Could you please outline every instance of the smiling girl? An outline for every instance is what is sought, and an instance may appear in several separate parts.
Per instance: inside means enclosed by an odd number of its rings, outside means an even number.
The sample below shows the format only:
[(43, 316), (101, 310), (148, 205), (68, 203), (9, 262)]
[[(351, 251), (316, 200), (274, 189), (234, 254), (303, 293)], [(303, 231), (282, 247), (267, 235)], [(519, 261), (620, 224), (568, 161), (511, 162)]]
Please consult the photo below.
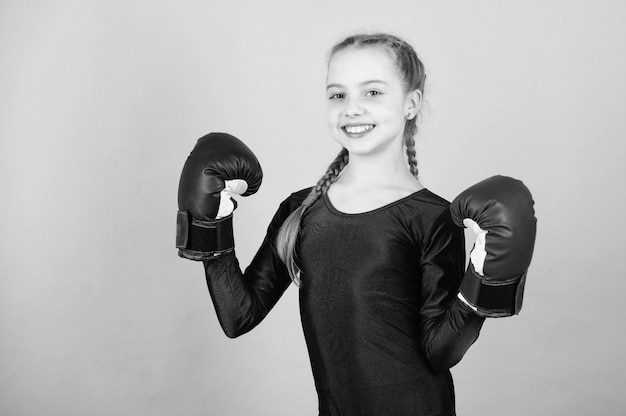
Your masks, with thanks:
[(284, 223), (278, 235), (277, 249), (293, 280), (300, 283), (300, 298), (302, 321), (319, 399), (320, 415), (451, 415), (455, 413), (453, 384), (449, 369), (458, 362), (477, 337), (484, 320), (456, 296), (463, 273), (464, 253), (463, 231), (452, 223), (448, 202), (423, 187), (418, 178), (414, 139), (425, 79), (424, 67), (411, 46), (399, 38), (386, 34), (355, 35), (336, 45), (331, 52), (327, 75), (328, 125), (331, 136), (342, 146), (341, 152), (315, 187), (293, 195), (283, 204), (289, 207), (300, 204)]
[[(449, 204), (419, 183), (414, 140), (425, 81), (424, 67), (409, 43), (389, 34), (353, 35), (332, 48), (328, 66), (326, 93), (328, 100), (327, 120), (330, 134), (342, 149), (315, 187), (294, 193), (282, 203), (269, 226), (265, 239), (249, 267), (242, 273), (234, 253), (229, 210), (217, 209), (227, 204), (229, 191), (246, 195), (255, 191), (260, 184), (260, 166), (247, 147), (231, 136), (216, 133), (200, 139), (186, 166), (198, 158), (204, 160), (198, 171), (205, 175), (203, 186), (191, 185), (190, 169), (185, 168), (179, 190), (179, 239), (181, 256), (204, 261), (207, 282), (222, 328), (230, 338), (249, 332), (266, 316), (293, 280), (299, 287), (301, 318), (318, 396), (320, 415), (455, 415), (454, 387), (449, 369), (458, 362), (478, 336), (484, 319), (458, 296), (465, 256), (463, 230), (452, 222)], [(205, 246), (191, 230), (219, 230)], [(206, 179), (206, 162), (214, 166), (209, 171), (219, 170), (221, 176)], [(222, 162), (237, 153), (237, 163), (225, 163), (244, 174), (234, 173)], [(202, 201), (197, 196), (213, 185), (215, 192)], [(195, 219), (188, 223), (187, 212)], [(208, 215), (206, 205), (214, 206)]]

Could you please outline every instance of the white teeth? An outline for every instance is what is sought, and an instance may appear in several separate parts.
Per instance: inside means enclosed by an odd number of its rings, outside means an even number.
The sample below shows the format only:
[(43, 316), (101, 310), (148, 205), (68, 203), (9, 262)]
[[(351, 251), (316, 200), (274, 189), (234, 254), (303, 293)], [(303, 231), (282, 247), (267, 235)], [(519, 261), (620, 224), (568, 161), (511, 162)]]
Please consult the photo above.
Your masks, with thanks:
[(345, 126), (344, 128), (348, 134), (359, 134), (367, 132), (371, 130), (374, 126), (369, 124), (367, 125), (363, 125)]

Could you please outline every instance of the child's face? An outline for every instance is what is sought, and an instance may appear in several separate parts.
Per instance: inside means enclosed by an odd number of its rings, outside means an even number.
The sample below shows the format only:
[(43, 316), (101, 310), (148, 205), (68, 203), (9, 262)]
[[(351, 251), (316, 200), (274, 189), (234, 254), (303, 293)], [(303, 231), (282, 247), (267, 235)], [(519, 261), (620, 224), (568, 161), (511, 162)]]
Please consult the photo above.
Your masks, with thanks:
[(349, 48), (335, 53), (329, 63), (327, 81), (327, 96), (328, 100), (327, 115), (328, 126), (332, 137), (349, 151), (351, 155), (369, 154), (394, 149), (402, 149), (405, 116), (410, 109), (419, 104), (416, 93), (406, 94), (391, 54), (380, 45), (358, 48)]

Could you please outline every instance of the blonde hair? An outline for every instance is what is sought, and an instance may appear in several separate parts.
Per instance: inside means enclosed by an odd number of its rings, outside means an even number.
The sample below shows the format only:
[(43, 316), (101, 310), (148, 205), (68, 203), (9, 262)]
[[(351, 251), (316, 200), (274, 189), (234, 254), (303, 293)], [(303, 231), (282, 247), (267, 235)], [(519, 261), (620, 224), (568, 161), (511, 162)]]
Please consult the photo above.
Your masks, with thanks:
[[(326, 172), (313, 188), (298, 208), (291, 213), (279, 230), (276, 243), (279, 256), (285, 264), (294, 283), (299, 286), (301, 282), (296, 252), (302, 217), (307, 208), (314, 204), (319, 197), (326, 193), (331, 184), (336, 181), (344, 167), (348, 164), (349, 156), (347, 149), (343, 148), (329, 166)], [(351, 36), (336, 44), (331, 50), (329, 55), (330, 59), (336, 53), (349, 47), (360, 48), (371, 46), (383, 46), (393, 53), (398, 71), (404, 87), (405, 92), (419, 90), (422, 94), (426, 78), (423, 64), (419, 59), (415, 51), (408, 43), (393, 35), (382, 33), (374, 34), (360, 34)], [(418, 172), (414, 137), (417, 132), (417, 116), (406, 120), (403, 134), (409, 168), (412, 175), (418, 178)]]

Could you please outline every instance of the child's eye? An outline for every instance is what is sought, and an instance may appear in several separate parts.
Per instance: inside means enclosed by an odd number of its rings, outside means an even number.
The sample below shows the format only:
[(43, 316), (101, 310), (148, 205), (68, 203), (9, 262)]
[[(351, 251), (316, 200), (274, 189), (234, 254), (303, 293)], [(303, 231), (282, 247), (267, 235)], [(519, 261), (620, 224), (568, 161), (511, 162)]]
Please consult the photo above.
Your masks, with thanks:
[(374, 90), (373, 90), (366, 92), (365, 96), (374, 96), (381, 95), (381, 92)]
[(335, 93), (329, 96), (330, 101), (331, 100), (335, 100), (344, 98), (344, 94), (342, 93)]

